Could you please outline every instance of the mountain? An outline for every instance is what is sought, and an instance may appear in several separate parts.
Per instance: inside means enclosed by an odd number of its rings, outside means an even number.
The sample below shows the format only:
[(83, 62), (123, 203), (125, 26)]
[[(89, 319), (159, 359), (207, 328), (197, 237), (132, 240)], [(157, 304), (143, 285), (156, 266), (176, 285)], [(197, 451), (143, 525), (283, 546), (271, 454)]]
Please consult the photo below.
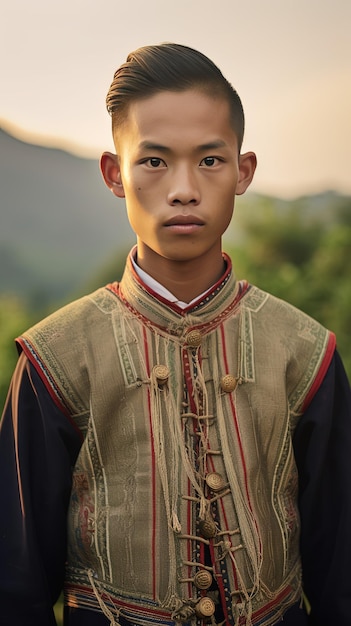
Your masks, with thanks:
[(0, 293), (20, 293), (24, 296), (36, 293), (43, 301), (58, 297), (75, 290), (83, 283), (89, 281), (91, 275), (114, 254), (129, 248), (135, 239), (127, 220), (124, 201), (114, 198), (104, 185), (97, 160), (80, 158), (62, 150), (33, 145), (17, 139), (4, 130), (0, 130)]

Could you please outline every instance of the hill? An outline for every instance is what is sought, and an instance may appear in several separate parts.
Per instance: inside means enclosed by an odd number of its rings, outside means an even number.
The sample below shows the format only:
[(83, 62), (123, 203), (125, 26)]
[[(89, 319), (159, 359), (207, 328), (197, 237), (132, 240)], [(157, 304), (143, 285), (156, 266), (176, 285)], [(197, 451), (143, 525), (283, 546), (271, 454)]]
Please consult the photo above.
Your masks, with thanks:
[(59, 297), (76, 289), (78, 285), (89, 280), (90, 275), (117, 251), (130, 246), (135, 239), (127, 220), (124, 202), (116, 199), (109, 193), (102, 180), (97, 160), (80, 158), (66, 152), (23, 142), (10, 135), (4, 129), (0, 130), (0, 293), (19, 293), (25, 296), (35, 294), (43, 301)]

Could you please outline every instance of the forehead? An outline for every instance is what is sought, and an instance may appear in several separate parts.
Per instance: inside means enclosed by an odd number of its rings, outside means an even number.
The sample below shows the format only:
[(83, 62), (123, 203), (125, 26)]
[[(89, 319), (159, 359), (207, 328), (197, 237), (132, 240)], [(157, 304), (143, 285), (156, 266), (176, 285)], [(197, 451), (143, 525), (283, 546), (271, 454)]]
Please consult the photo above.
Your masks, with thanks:
[(132, 102), (129, 106), (125, 121), (118, 130), (116, 139), (119, 144), (125, 137), (129, 142), (156, 141), (166, 145), (180, 142), (188, 144), (203, 144), (209, 141), (220, 140), (236, 149), (237, 141), (235, 132), (231, 123), (229, 102), (224, 98), (212, 96), (199, 90), (189, 90), (181, 92), (165, 91), (149, 97)]

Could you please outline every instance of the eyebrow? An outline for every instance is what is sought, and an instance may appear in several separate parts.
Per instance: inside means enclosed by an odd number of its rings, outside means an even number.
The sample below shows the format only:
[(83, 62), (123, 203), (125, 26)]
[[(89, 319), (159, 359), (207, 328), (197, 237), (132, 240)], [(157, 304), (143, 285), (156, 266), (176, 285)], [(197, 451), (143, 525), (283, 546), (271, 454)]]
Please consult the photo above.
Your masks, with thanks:
[[(154, 143), (146, 140), (139, 143), (139, 148), (142, 149), (153, 151), (153, 150), (165, 153), (169, 153), (173, 151), (168, 147), (161, 144)], [(216, 149), (228, 147), (226, 142), (222, 140), (216, 140), (198, 145), (195, 150), (196, 151), (201, 152)]]
[(198, 150), (200, 151), (204, 151), (209, 150), (221, 148), (228, 147), (226, 142), (222, 140), (217, 140), (215, 141), (209, 142), (198, 146)]
[(151, 142), (146, 140), (147, 141), (142, 141), (139, 145), (139, 149), (143, 149), (153, 151), (157, 151), (167, 153), (171, 152), (170, 148), (167, 147), (163, 145), (154, 143)]

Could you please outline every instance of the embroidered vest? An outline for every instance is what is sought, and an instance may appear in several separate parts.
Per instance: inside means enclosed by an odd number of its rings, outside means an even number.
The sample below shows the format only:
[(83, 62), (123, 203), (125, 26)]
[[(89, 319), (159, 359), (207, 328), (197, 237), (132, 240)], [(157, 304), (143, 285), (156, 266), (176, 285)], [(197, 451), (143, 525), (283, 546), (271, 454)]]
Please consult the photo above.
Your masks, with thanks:
[(73, 484), (68, 516), (68, 562), (66, 580), (66, 603), (103, 611), (115, 625), (125, 616), (133, 624), (213, 624), (217, 597), (221, 600), (225, 622), (230, 625), (268, 625), (276, 623), (288, 608), (301, 598), (301, 570), (299, 550), (298, 480), (292, 446), (292, 434), (302, 412), (321, 382), (334, 350), (334, 337), (316, 322), (293, 307), (246, 283), (237, 283), (229, 269), (210, 294), (185, 312), (168, 306), (138, 281), (129, 260), (121, 283), (108, 286), (60, 310), (24, 334), (18, 341), (40, 372), (51, 394), (82, 433), (82, 447), (73, 471)]

